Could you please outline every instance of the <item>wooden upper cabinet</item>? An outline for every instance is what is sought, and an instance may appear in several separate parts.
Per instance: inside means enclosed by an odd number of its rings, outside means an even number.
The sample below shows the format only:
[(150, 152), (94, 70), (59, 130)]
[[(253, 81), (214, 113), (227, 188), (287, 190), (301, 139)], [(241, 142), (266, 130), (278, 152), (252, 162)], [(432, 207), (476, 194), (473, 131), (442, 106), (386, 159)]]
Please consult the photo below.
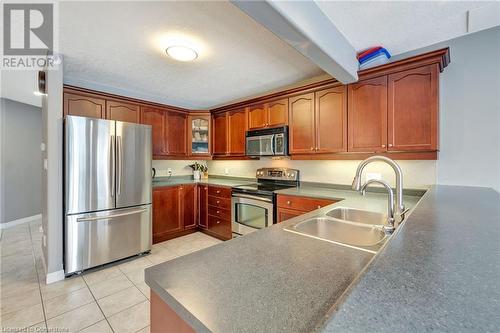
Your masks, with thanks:
[(427, 66), (396, 73), (388, 76), (388, 151), (407, 151), (438, 150), (438, 99), (439, 93), (438, 89), (439, 69), (437, 64)]
[(386, 151), (387, 139), (387, 75), (375, 78), (357, 81), (357, 83), (348, 85), (348, 150), (358, 152), (377, 152)]
[(165, 136), (166, 138), (166, 113), (164, 110), (157, 108), (143, 106), (141, 109), (141, 123), (153, 126), (152, 127), (152, 134), (153, 156), (160, 156), (167, 155), (167, 150)]
[(288, 99), (279, 100), (267, 103), (266, 105), (268, 116), (268, 126), (282, 126), (288, 123)]
[(288, 99), (282, 99), (251, 106), (250, 105), (248, 112), (248, 129), (256, 129), (270, 127), (282, 126), (288, 124)]
[(314, 93), (311, 93), (289, 98), (289, 118), (290, 124), (289, 135), (290, 141), (289, 148), (290, 154), (301, 154), (314, 152), (315, 148), (315, 139), (316, 135), (315, 130), (314, 99)]
[(187, 155), (187, 145), (186, 141), (187, 129), (187, 115), (183, 113), (168, 111), (166, 119), (166, 140), (167, 154), (177, 156)]
[(218, 114), (214, 115), (213, 120), (213, 155), (226, 155), (228, 152), (228, 125), (226, 113)]
[(153, 190), (153, 242), (156, 243), (167, 239), (169, 234), (175, 233), (181, 231), (183, 228), (183, 221), (181, 218), (181, 205), (179, 187), (176, 186), (157, 188)]
[(108, 119), (127, 122), (136, 123), (140, 123), (140, 109), (139, 105), (129, 103), (125, 103), (120, 101), (112, 101), (108, 100), (106, 103), (106, 118)]
[(89, 94), (76, 94), (72, 93), (64, 92), (63, 101), (63, 109), (64, 115), (71, 115), (88, 117), (99, 118), (106, 118), (106, 103), (105, 99), (101, 98), (95, 97)]
[(256, 105), (254, 106), (250, 106), (248, 112), (248, 128), (251, 129), (255, 129), (267, 127), (268, 119), (267, 111), (265, 105)]
[(192, 114), (188, 115), (188, 123), (187, 127), (188, 133), (187, 135), (188, 153), (191, 156), (211, 156), (211, 117), (209, 113), (205, 114)]
[(328, 153), (343, 152), (347, 151), (347, 86), (343, 85), (315, 92), (315, 112), (316, 140), (315, 151), (319, 153)]
[(229, 142), (228, 154), (235, 156), (245, 156), (245, 144), (247, 125), (247, 114), (245, 109), (240, 109), (242, 110), (229, 111), (227, 115), (228, 119), (228, 136)]

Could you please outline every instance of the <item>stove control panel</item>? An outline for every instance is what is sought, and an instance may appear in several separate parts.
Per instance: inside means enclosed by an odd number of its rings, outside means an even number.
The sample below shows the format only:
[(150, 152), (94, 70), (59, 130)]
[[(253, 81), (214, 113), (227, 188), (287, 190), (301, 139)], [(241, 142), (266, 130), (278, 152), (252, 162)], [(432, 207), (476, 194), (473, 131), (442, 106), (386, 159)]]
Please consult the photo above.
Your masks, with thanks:
[(299, 181), (299, 170), (287, 168), (259, 168), (256, 173), (256, 178), (259, 179), (276, 180)]

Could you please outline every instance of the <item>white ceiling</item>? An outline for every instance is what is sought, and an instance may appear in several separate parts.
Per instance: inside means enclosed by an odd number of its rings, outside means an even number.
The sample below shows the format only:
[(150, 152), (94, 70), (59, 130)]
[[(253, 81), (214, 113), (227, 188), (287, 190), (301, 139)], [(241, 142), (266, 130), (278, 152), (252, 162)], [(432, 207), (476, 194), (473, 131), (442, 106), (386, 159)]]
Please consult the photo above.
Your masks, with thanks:
[(34, 92), (38, 90), (38, 71), (30, 70), (1, 70), (0, 77), (1, 75), (0, 86), (1, 97), (36, 106), (41, 107), (42, 100), (41, 96), (34, 95)]
[(443, 41), (458, 37), (467, 33), (467, 11), (493, 3), (495, 1), (316, 1), (318, 5), (350, 42), (357, 51), (362, 50), (371, 46), (381, 45), (388, 49), (391, 54), (396, 55), (427, 46)]
[[(83, 86), (189, 108), (211, 108), (246, 96), (255, 95), (324, 73), (317, 66), (231, 4), (225, 2), (60, 2), (60, 49), (64, 56), (64, 83)], [(190, 63), (175, 62), (165, 55), (161, 40), (170, 35), (186, 36), (199, 50), (199, 59)]]

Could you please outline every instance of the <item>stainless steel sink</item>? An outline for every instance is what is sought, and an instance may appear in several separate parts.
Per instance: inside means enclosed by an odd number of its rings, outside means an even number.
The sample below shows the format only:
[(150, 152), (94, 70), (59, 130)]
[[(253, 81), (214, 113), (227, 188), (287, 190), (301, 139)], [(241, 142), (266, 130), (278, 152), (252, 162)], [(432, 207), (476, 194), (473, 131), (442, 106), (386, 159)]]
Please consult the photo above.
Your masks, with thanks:
[(380, 213), (373, 212), (343, 207), (336, 207), (326, 213), (326, 217), (327, 216), (344, 221), (354, 222), (363, 224), (376, 225), (383, 225), (387, 223), (387, 215)]
[(338, 244), (362, 250), (373, 253), (376, 253), (384, 243), (387, 237), (383, 230), (382, 226), (370, 225), (365, 224), (348, 222), (324, 216), (309, 219), (290, 226), (285, 228), (285, 230), (306, 236), (327, 241)]

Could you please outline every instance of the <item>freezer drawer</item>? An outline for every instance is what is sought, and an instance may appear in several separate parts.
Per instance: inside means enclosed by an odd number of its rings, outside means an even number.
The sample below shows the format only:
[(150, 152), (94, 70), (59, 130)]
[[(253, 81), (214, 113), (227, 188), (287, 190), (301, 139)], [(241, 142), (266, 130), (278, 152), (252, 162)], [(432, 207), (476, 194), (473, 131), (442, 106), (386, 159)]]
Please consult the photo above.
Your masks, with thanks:
[(65, 273), (69, 274), (145, 252), (150, 250), (152, 245), (151, 205), (143, 205), (130, 208), (105, 211), (93, 213), (66, 216), (65, 227)]

